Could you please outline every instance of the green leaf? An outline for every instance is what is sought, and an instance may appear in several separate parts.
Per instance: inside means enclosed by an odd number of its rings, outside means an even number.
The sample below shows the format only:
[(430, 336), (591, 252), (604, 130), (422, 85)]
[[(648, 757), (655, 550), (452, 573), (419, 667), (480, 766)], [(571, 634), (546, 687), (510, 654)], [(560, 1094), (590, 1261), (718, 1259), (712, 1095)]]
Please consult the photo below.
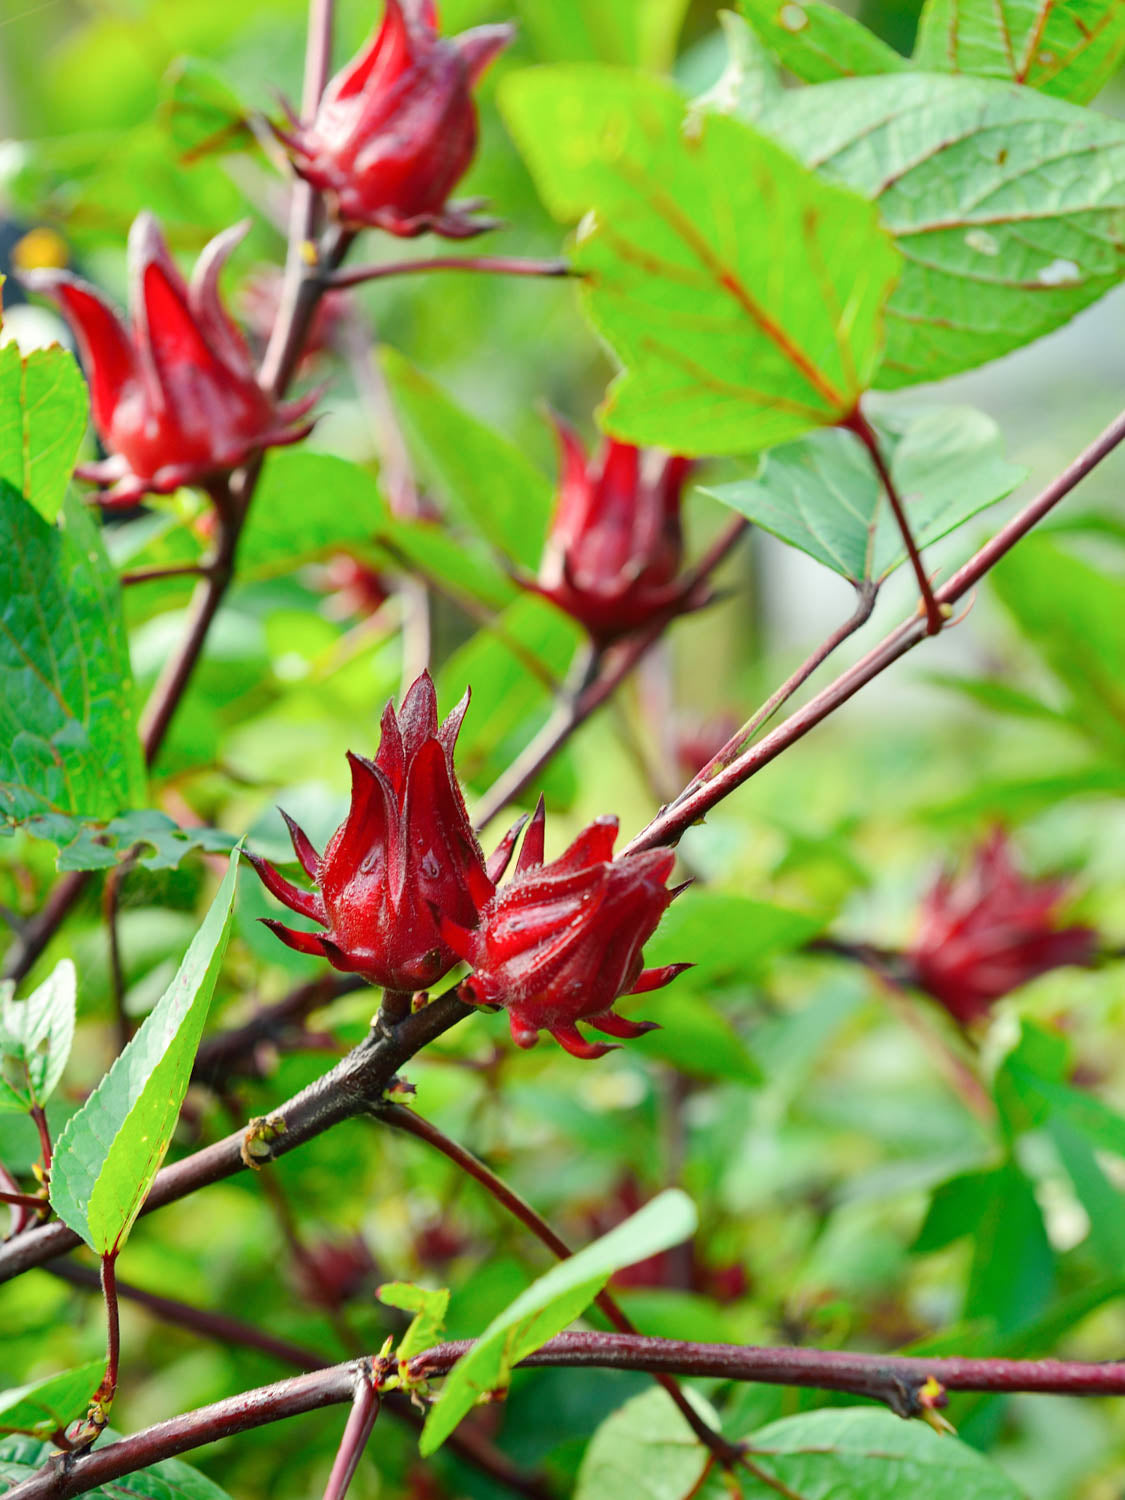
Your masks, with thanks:
[(51, 1170), (50, 1195), (54, 1211), (99, 1254), (115, 1253), (125, 1240), (171, 1141), (220, 969), (232, 921), (238, 859), (238, 851), (233, 851), (224, 880), (172, 983), (82, 1108), (69, 1119), (58, 1141)]
[(26, 1385), (0, 1392), (0, 1434), (20, 1433), (46, 1437), (85, 1414), (92, 1396), (104, 1374), (104, 1361), (97, 1360), (71, 1370), (52, 1375)]
[(739, 0), (740, 9), (765, 43), (777, 55), (783, 65), (801, 81), (814, 84), (843, 78), (899, 72), (910, 64), (859, 21), (825, 0)]
[(373, 535), (387, 523), (388, 512), (375, 477), (360, 464), (325, 453), (305, 450), (273, 450), (267, 454), (239, 550), (238, 562), (240, 578), (263, 578), (291, 572), (296, 566), (332, 551), (345, 550), (351, 545), (370, 545)]
[(914, 58), (916, 66), (936, 72), (962, 73), (1007, 80), (1082, 104), (1096, 96), (1118, 66), (1125, 46), (1125, 4), (1120, 0), (926, 0), (920, 19)]
[(549, 209), (564, 221), (585, 217), (578, 237), (577, 264), (587, 277), (582, 294), (591, 318), (626, 368), (610, 391), (604, 423), (616, 436), (689, 454), (735, 452), (768, 447), (850, 414), (873, 374), (881, 354), (883, 310), (902, 265), (872, 206), (809, 173), (773, 143), (737, 119), (695, 110), (684, 129), (684, 101), (675, 89), (654, 79), (598, 67), (540, 68), (506, 78), (500, 96), (506, 118)]
[(144, 771), (133, 711), (133, 688), (119, 592), (94, 522), (78, 502), (66, 502), (64, 532), (50, 525), (5, 481), (0, 480), (0, 743), (0, 827), (41, 815), (59, 814), (106, 818), (145, 799)]
[(65, 1068), (73, 1041), (76, 1010), (76, 972), (73, 962), (65, 958), (25, 1001), (17, 1002), (12, 997), (12, 986), (0, 983), (0, 1111), (14, 1109), (25, 1112), (44, 1105), (55, 1090)]
[(1093, 738), (1120, 756), (1125, 753), (1125, 633), (1122, 629), (1125, 587), (1119, 577), (1105, 573), (1044, 535), (1025, 538), (991, 573), (991, 585), (1023, 634), (1031, 641), (1073, 697), (1073, 719)]
[(165, 125), (185, 164), (214, 153), (224, 154), (247, 148), (255, 143), (248, 112), (235, 90), (212, 64), (192, 56), (182, 56), (172, 61), (161, 82), (160, 111)]
[(704, 889), (690, 891), (666, 912), (655, 935), (645, 947), (645, 964), (656, 966), (690, 960), (694, 966), (676, 979), (676, 988), (707, 989), (749, 981), (769, 960), (803, 945), (824, 927), (823, 919), (730, 893)]
[(696, 990), (687, 998), (679, 991), (683, 975), (670, 989), (641, 997), (627, 1009), (630, 1017), (654, 1022), (662, 1028), (639, 1039), (634, 1049), (640, 1054), (662, 1059), (684, 1073), (703, 1078), (728, 1080), (748, 1085), (762, 1082), (762, 1070), (743, 1040), (728, 1019)]
[(1125, 205), (1125, 129), (1120, 122), (1035, 93), (988, 80), (907, 73), (793, 90), (766, 113), (761, 124), (810, 165), (877, 201), (881, 216), (905, 256), (904, 272), (887, 308), (885, 355), (876, 384), (890, 388), (936, 379), (982, 364), (1054, 330), (1109, 290), (1125, 273), (1125, 240), (1117, 232)]
[(383, 1284), (376, 1291), (377, 1299), (386, 1305), (415, 1313), (411, 1323), (398, 1343), (395, 1353), (400, 1363), (433, 1346), (438, 1342), (444, 1329), (450, 1294), (447, 1289), (430, 1290), (405, 1282)]
[(720, 77), (708, 91), (693, 101), (692, 111), (710, 111), (731, 116), (752, 125), (768, 105), (781, 95), (783, 86), (773, 60), (756, 33), (743, 17), (732, 11), (720, 10), (718, 17), (727, 47), (728, 60)]
[[(227, 1493), (199, 1471), (177, 1459), (169, 1459), (87, 1492), (90, 1500), (231, 1500)], [(11, 1437), (0, 1442), (0, 1494), (29, 1478), (58, 1452), (54, 1445), (25, 1437)]]
[(469, 1352), (458, 1361), (446, 1378), (440, 1400), (430, 1409), (420, 1441), (420, 1452), (426, 1457), (440, 1447), (479, 1398), (508, 1385), (513, 1367), (583, 1313), (615, 1271), (682, 1242), (694, 1232), (698, 1219), (693, 1205), (683, 1192), (670, 1188), (620, 1225), (539, 1278), (489, 1324)]
[(21, 354), (15, 342), (0, 347), (0, 479), (10, 484), (48, 521), (54, 520), (61, 506), (87, 425), (88, 401), (86, 385), (72, 355), (58, 346)]
[(501, 552), (534, 570), (537, 566), (552, 509), (553, 485), (517, 448), (458, 406), (434, 383), (396, 351), (385, 345), (381, 353), (382, 365), (414, 455), (422, 472), (454, 506), (458, 518), (466, 520)]
[(948, 1435), (939, 1435), (921, 1422), (905, 1422), (888, 1412), (869, 1407), (820, 1410), (781, 1420), (757, 1431), (750, 1442), (753, 1464), (773, 1482), (739, 1476), (746, 1500), (774, 1500), (781, 1490), (806, 1500), (930, 1500), (1024, 1500), (1018, 1487), (992, 1460)]
[(1125, 1261), (1125, 1200), (1120, 1189), (1112, 1183), (1099, 1163), (1094, 1149), (1087, 1138), (1064, 1117), (1052, 1115), (1048, 1123), (1048, 1131), (1078, 1198), (1087, 1215), (1090, 1227), (1086, 1241), (1101, 1270), (1108, 1275), (1116, 1275)]
[(521, 23), (540, 58), (550, 62), (583, 62), (592, 60), (662, 70), (668, 67), (674, 58), (676, 42), (690, 0), (570, 0), (561, 5), (555, 0), (515, 0)]
[[(863, 580), (881, 581), (907, 558), (901, 535), (867, 451), (853, 432), (837, 429), (812, 433), (766, 454), (757, 477), (712, 488), (705, 491), (774, 535), (805, 552), (855, 584)], [(1026, 476), (1026, 470), (1004, 460), (999, 429), (988, 417), (967, 407), (890, 413), (874, 424), (919, 547), (933, 543), (1012, 491)]]
[[(693, 1493), (708, 1465), (710, 1455), (666, 1392), (658, 1387), (638, 1395), (613, 1412), (597, 1429), (583, 1456), (573, 1500), (605, 1500), (612, 1496), (629, 1496), (631, 1500), (680, 1500)], [(689, 1388), (685, 1393), (704, 1421), (717, 1430), (721, 1424), (712, 1406)]]

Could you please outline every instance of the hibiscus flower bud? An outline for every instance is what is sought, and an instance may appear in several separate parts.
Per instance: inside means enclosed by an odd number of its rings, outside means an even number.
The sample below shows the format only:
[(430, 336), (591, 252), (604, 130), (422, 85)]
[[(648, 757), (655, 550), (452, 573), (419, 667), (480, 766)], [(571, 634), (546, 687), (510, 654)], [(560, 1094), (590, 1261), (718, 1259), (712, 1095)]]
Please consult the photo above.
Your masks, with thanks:
[(588, 462), (580, 437), (569, 425), (555, 417), (561, 453), (561, 478), (554, 517), (541, 562), (536, 589), (582, 624), (595, 642), (603, 645), (647, 623), (653, 617), (685, 602), (686, 584), (680, 573), (684, 553), (680, 512), (683, 486), (692, 465), (689, 459), (673, 456), (666, 458), (608, 438), (598, 459)]
[(543, 865), (544, 817), (542, 799), (523, 842), (515, 877), (482, 908), (480, 924), (470, 932), (446, 916), (441, 921), (442, 938), (475, 969), (459, 989), (467, 1002), (506, 1009), (514, 1041), (523, 1048), (535, 1045), (540, 1030), (546, 1030), (572, 1055), (589, 1060), (604, 1055), (612, 1046), (588, 1041), (574, 1024), (581, 1019), (604, 1034), (628, 1040), (655, 1028), (655, 1023), (633, 1022), (613, 1013), (612, 1006), (621, 995), (643, 993), (667, 984), (690, 964), (644, 970), (642, 949), (680, 888), (665, 888), (676, 858), (671, 850), (653, 850), (612, 858), (618, 825), (616, 817), (601, 817), (584, 830), (564, 854), (549, 864)]
[(264, 922), (289, 948), (326, 958), (340, 971), (362, 973), (373, 984), (408, 993), (432, 985), (457, 962), (457, 954), (440, 936), (435, 913), (452, 921), (459, 930), (473, 927), (507, 865), (519, 826), (512, 830), (487, 865), (474, 836), (453, 767), (454, 745), (469, 702), (468, 692), (439, 729), (434, 684), (425, 672), (406, 694), (399, 715), (389, 703), (382, 718), (380, 747), (374, 761), (349, 752), (352, 780), (350, 814), (319, 857), (304, 832), (284, 813), (297, 858), (315, 889), (302, 891), (261, 858), (248, 855), (267, 889), (294, 912), (318, 924), (324, 932), (297, 931), (269, 918)]
[(77, 476), (111, 487), (97, 497), (105, 506), (130, 506), (147, 493), (169, 493), (184, 484), (202, 484), (239, 466), (267, 447), (292, 443), (307, 435), (312, 423), (302, 421), (317, 397), (281, 405), (261, 389), (245, 339), (220, 302), (217, 282), (224, 263), (249, 228), (242, 224), (220, 234), (205, 247), (187, 284), (173, 261), (154, 217), (145, 211), (136, 218), (129, 235), (130, 329), (96, 289), (66, 271), (38, 270), (23, 275), (26, 286), (55, 300), (74, 332), (90, 382), (93, 423), (110, 456), (106, 461), (78, 467)]
[(1059, 926), (1057, 913), (1067, 894), (1068, 882), (1060, 879), (1032, 880), (1023, 876), (1015, 866), (1006, 834), (997, 829), (978, 850), (969, 870), (959, 878), (945, 872), (924, 899), (918, 936), (907, 956), (915, 984), (941, 1003), (960, 1024), (967, 1025), (985, 1016), (995, 1001), (1045, 972), (1066, 965), (1090, 966), (1096, 958), (1097, 936), (1093, 929), (1082, 925)]
[(468, 169), (477, 145), (478, 124), (471, 88), (490, 61), (511, 40), (515, 30), (509, 25), (484, 25), (450, 39), (438, 37), (433, 6), (423, 0), (387, 0), (382, 24), (369, 43), (328, 85), (312, 122), (293, 121), (290, 131), (276, 131), (289, 150), (296, 173), (328, 196), (339, 221), (353, 227), (375, 227), (408, 238), (428, 231), (454, 239), (470, 237), (495, 225), (468, 215), (479, 203), (448, 204), (447, 196)]

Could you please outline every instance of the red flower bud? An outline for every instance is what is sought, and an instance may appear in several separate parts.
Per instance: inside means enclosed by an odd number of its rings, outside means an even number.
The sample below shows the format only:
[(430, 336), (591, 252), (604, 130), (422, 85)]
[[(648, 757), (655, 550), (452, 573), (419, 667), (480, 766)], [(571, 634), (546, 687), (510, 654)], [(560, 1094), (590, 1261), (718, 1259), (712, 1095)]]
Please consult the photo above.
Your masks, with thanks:
[(682, 490), (692, 463), (686, 458), (643, 453), (636, 446), (608, 439), (597, 462), (589, 464), (580, 438), (565, 422), (555, 419), (561, 451), (561, 480), (554, 518), (540, 565), (537, 590), (581, 623), (597, 643), (605, 644), (647, 623), (652, 617), (685, 602), (686, 586), (679, 574), (684, 555), (680, 513)]
[(962, 1026), (985, 1016), (995, 1001), (1050, 969), (1067, 965), (1089, 966), (1096, 957), (1097, 934), (1086, 926), (1057, 927), (1057, 911), (1067, 892), (1066, 880), (1028, 880), (1015, 868), (1006, 835), (998, 829), (977, 852), (971, 869), (958, 879), (947, 873), (941, 876), (923, 902), (919, 933), (909, 954), (915, 984), (939, 1001)]
[(526, 836), (514, 878), (482, 909), (479, 927), (469, 932), (443, 916), (440, 930), (448, 945), (475, 968), (460, 988), (466, 1001), (507, 1009), (513, 1039), (521, 1048), (535, 1045), (540, 1030), (547, 1030), (565, 1049), (580, 1058), (599, 1058), (612, 1047), (587, 1041), (575, 1027), (580, 1018), (607, 1035), (630, 1039), (654, 1028), (654, 1023), (632, 1022), (613, 1013), (612, 1006), (621, 994), (646, 992), (665, 985), (690, 964), (643, 970), (642, 950), (677, 891), (665, 888), (676, 858), (670, 850), (655, 850), (611, 858), (618, 825), (615, 817), (598, 818), (557, 860), (543, 866), (543, 805), (541, 800)]
[(474, 836), (453, 768), (454, 745), (470, 699), (468, 693), (439, 729), (435, 690), (427, 672), (408, 691), (398, 716), (390, 703), (383, 714), (381, 741), (375, 762), (349, 752), (352, 786), (350, 813), (320, 857), (302, 830), (284, 814), (298, 859), (316, 889), (302, 891), (256, 855), (248, 855), (267, 889), (292, 910), (326, 928), (324, 933), (297, 931), (268, 918), (264, 922), (284, 943), (300, 952), (326, 957), (339, 970), (364, 974), (373, 984), (408, 993), (434, 984), (458, 959), (441, 937), (434, 912), (462, 927), (472, 927), (507, 865), (518, 827), (505, 839), (487, 866)]
[(688, 777), (694, 777), (718, 754), (738, 730), (741, 721), (733, 713), (725, 712), (710, 717), (682, 716), (675, 725), (675, 755), (680, 768)]
[(294, 1264), (294, 1280), (299, 1294), (311, 1305), (333, 1311), (360, 1296), (377, 1278), (377, 1266), (362, 1236), (354, 1235), (346, 1239), (324, 1239), (302, 1249)]
[(97, 289), (64, 271), (37, 270), (22, 277), (28, 287), (55, 300), (75, 333), (90, 382), (93, 423), (111, 456), (106, 461), (77, 468), (77, 476), (113, 486), (97, 498), (107, 506), (130, 506), (146, 493), (166, 493), (234, 469), (266, 447), (293, 443), (308, 434), (312, 424), (302, 421), (316, 397), (279, 405), (260, 388), (246, 342), (218, 299), (218, 278), (224, 262), (247, 231), (239, 225), (214, 238), (200, 256), (189, 285), (172, 260), (154, 217), (145, 211), (136, 218), (128, 238), (132, 325), (129, 330)]
[(492, 58), (511, 40), (515, 30), (507, 25), (481, 26), (452, 39), (438, 38), (432, 5), (414, 0), (387, 0), (382, 24), (364, 50), (328, 84), (314, 118), (308, 125), (294, 120), (290, 132), (276, 132), (290, 151), (296, 173), (329, 196), (342, 224), (375, 227), (408, 238), (429, 231), (451, 238), (468, 238), (494, 225), (468, 216), (478, 203), (448, 204), (446, 198), (470, 165), (477, 143), (477, 118), (471, 88)]

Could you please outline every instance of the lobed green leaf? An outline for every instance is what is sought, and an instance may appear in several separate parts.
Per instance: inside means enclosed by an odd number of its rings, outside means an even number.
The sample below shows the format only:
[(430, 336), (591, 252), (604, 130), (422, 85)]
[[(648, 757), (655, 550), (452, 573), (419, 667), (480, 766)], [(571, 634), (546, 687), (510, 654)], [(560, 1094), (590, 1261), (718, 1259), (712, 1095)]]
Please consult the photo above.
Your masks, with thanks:
[(65, 1068), (73, 1042), (76, 1011), (76, 972), (72, 960), (64, 959), (24, 1002), (12, 999), (12, 986), (0, 981), (0, 1111), (15, 1109), (25, 1111), (44, 1105), (55, 1090)]

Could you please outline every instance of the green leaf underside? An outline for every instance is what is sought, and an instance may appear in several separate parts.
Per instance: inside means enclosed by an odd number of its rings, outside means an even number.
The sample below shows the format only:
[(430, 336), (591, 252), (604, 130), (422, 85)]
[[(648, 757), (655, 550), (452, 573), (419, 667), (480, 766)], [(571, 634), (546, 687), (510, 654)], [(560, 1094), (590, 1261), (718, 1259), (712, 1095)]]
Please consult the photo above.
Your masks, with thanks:
[(752, 1435), (750, 1459), (773, 1483), (751, 1478), (742, 1482), (746, 1500), (775, 1500), (781, 1485), (804, 1500), (937, 1500), (1023, 1500), (1019, 1487), (991, 1460), (951, 1436), (938, 1434), (919, 1422), (905, 1422), (888, 1412), (864, 1407), (820, 1410), (776, 1422)]
[(1109, 290), (1125, 273), (1125, 128), (1119, 122), (1029, 90), (987, 80), (909, 73), (837, 82), (789, 93), (763, 115), (762, 125), (810, 165), (878, 201), (881, 216), (905, 256), (905, 269), (886, 311), (886, 353), (875, 384), (888, 389), (943, 377), (985, 363), (1058, 327)]
[[(87, 1492), (90, 1500), (231, 1500), (227, 1493), (199, 1471), (177, 1459), (169, 1459)], [(25, 1437), (11, 1437), (0, 1442), (0, 1494), (29, 1478), (59, 1451), (52, 1445)]]
[(611, 389), (604, 423), (615, 436), (691, 454), (746, 451), (771, 446), (851, 413), (879, 363), (884, 305), (902, 265), (872, 206), (803, 170), (786, 152), (739, 120), (693, 111), (685, 128), (683, 99), (671, 85), (603, 67), (538, 68), (509, 78), (500, 91), (506, 118), (550, 211), (565, 221), (586, 217), (578, 235), (577, 262), (588, 278), (582, 291), (591, 318), (626, 367)]
[(825, 0), (738, 0), (741, 11), (786, 68), (804, 83), (814, 84), (837, 79), (897, 72), (909, 66), (907, 61), (860, 22)]
[(927, 0), (921, 15), (913, 62), (920, 68), (1004, 79), (1082, 104), (1094, 98), (1116, 69), (1125, 46), (1125, 0)]
[(508, 1385), (512, 1367), (576, 1319), (590, 1305), (614, 1271), (682, 1242), (696, 1229), (697, 1216), (691, 1201), (678, 1189), (663, 1192), (625, 1222), (539, 1278), (489, 1324), (469, 1352), (459, 1360), (446, 1378), (439, 1401), (430, 1409), (420, 1441), (420, 1451), (425, 1457), (440, 1447), (479, 1398)]
[(386, 346), (381, 353), (383, 368), (418, 465), (466, 520), (504, 554), (532, 569), (537, 567), (552, 508), (553, 485), (518, 449), (457, 405), (433, 382), (396, 351)]
[(375, 477), (360, 464), (327, 453), (285, 449), (270, 452), (266, 457), (251, 511), (239, 545), (238, 561), (240, 577), (261, 578), (290, 572), (296, 565), (333, 551), (346, 551), (350, 545), (369, 545), (374, 534), (386, 524), (389, 514)]
[[(585, 1452), (578, 1476), (573, 1500), (606, 1500), (610, 1497), (627, 1496), (632, 1500), (680, 1500), (693, 1493), (707, 1466), (709, 1455), (665, 1390), (656, 1387), (624, 1403), (599, 1426)], [(689, 1388), (686, 1394), (705, 1421), (717, 1429), (719, 1421), (711, 1405)]]
[(47, 1436), (85, 1414), (92, 1396), (104, 1375), (104, 1361), (97, 1360), (16, 1388), (0, 1392), (0, 1434), (18, 1433)]
[(395, 1349), (396, 1356), (400, 1361), (407, 1360), (438, 1343), (444, 1327), (450, 1296), (448, 1289), (430, 1290), (409, 1283), (397, 1282), (379, 1286), (376, 1296), (385, 1305), (412, 1312), (415, 1316)]
[(28, 1110), (35, 1106), (42, 1107), (52, 1095), (63, 1073), (73, 1042), (76, 1008), (76, 974), (73, 962), (65, 958), (25, 1001), (15, 1001), (11, 996), (11, 986), (0, 983), (0, 1110)]
[(51, 1175), (51, 1203), (57, 1214), (100, 1255), (119, 1249), (136, 1217), (171, 1140), (219, 972), (232, 921), (238, 854), (235, 850), (219, 890), (171, 985), (82, 1108), (68, 1121), (57, 1144)]
[[(880, 581), (907, 559), (900, 532), (866, 449), (853, 433), (839, 429), (814, 433), (768, 453), (756, 478), (709, 489), (707, 493), (856, 584), (863, 580)], [(1026, 470), (1003, 459), (999, 431), (989, 418), (967, 407), (893, 413), (876, 422), (883, 449), (919, 546), (930, 545), (1011, 492), (1026, 476)]]
[(61, 506), (87, 424), (88, 400), (86, 386), (72, 355), (58, 346), (32, 351), (22, 357), (15, 342), (0, 347), (0, 478), (11, 484), (48, 521), (53, 521)]
[(64, 508), (65, 532), (50, 525), (5, 481), (0, 480), (0, 749), (0, 826), (51, 813), (104, 819), (145, 800), (144, 768), (133, 713), (133, 688), (118, 589), (94, 522), (78, 502), (68, 500)]
[(61, 871), (111, 868), (137, 848), (136, 863), (152, 870), (174, 869), (192, 851), (228, 852), (236, 841), (233, 836), (209, 827), (183, 829), (165, 814), (154, 809), (136, 809), (106, 822), (54, 815), (29, 820), (23, 827), (31, 836), (52, 840), (60, 846), (55, 866)]
[(743, 17), (732, 11), (720, 10), (718, 16), (727, 49), (727, 62), (720, 77), (708, 91), (693, 101), (692, 110), (711, 110), (753, 124), (767, 105), (780, 95), (783, 85), (773, 59), (756, 32)]

